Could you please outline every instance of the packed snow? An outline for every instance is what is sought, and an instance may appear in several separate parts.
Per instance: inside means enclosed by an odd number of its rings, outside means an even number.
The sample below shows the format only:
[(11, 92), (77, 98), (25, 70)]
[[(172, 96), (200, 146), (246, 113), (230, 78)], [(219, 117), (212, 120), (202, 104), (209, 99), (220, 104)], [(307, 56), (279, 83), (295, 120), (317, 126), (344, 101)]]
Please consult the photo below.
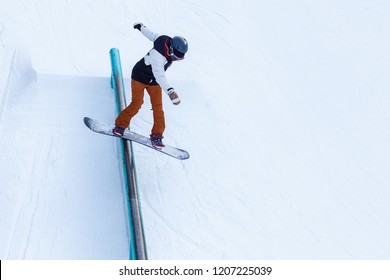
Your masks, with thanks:
[[(128, 100), (130, 100), (130, 76), (132, 67), (153, 45), (131, 24), (140, 21), (160, 34), (185, 36), (189, 43), (189, 51), (185, 60), (173, 64), (166, 74), (183, 102), (175, 107), (165, 95), (164, 106), (167, 126), (164, 142), (187, 150), (192, 155), (189, 160), (179, 161), (134, 143), (138, 187), (149, 259), (389, 259), (390, 255), (390, 37), (390, 2), (379, 0), (260, 1), (256, 0), (236, 1), (153, 0), (77, 1), (0, 0), (0, 259), (127, 259), (129, 254), (127, 218), (119, 140), (90, 132), (83, 122), (84, 115), (112, 124), (116, 117), (114, 94), (110, 87), (110, 69), (109, 50), (114, 47), (120, 50)], [(145, 103), (130, 128), (144, 135), (149, 135), (152, 123), (149, 100), (145, 94)]]

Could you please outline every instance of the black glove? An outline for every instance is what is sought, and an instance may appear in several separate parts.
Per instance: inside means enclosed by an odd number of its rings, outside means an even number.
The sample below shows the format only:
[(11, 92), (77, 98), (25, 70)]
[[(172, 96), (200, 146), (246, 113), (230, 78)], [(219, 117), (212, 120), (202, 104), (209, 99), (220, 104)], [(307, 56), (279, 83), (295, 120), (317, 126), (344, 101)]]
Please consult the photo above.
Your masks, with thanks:
[(139, 29), (137, 30), (141, 31), (141, 27), (144, 25), (142, 23), (136, 22), (138, 23), (134, 23), (133, 26), (134, 29)]

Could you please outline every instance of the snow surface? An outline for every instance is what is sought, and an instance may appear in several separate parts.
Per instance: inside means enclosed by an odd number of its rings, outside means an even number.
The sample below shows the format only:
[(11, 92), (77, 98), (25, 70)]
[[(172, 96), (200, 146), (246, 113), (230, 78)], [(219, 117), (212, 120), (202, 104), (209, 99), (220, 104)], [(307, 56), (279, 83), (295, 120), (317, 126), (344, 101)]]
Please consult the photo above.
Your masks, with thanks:
[[(128, 239), (118, 140), (91, 133), (83, 124), (83, 117), (87, 116), (113, 123), (116, 117), (114, 97), (109, 85), (110, 65), (108, 51), (114, 46), (120, 50), (128, 95), (131, 68), (151, 47), (151, 43), (132, 27), (132, 22), (141, 21), (155, 31), (171, 35), (182, 35), (189, 40), (189, 52), (185, 60), (174, 64), (166, 73), (183, 101), (177, 108), (165, 97), (166, 127), (165, 142), (189, 150), (191, 159), (181, 162), (138, 145), (134, 145), (140, 195), (149, 259), (390, 259), (390, 32), (390, 2), (381, 0), (268, 1), (264, 0), (194, 1), (164, 0), (64, 1), (0, 0), (0, 258), (5, 259), (126, 259), (128, 255)], [(147, 135), (152, 125), (150, 105), (146, 96), (144, 106), (132, 123), (132, 130)]]

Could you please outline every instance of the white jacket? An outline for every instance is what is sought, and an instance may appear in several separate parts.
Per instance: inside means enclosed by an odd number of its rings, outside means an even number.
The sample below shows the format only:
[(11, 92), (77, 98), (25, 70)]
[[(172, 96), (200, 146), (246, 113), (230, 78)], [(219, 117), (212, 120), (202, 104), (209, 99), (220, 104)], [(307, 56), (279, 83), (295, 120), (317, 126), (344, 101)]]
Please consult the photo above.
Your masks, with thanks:
[[(144, 56), (144, 61), (147, 66), (151, 65), (153, 74), (156, 80), (156, 81), (167, 94), (170, 89), (173, 89), (169, 83), (165, 75), (165, 71), (164, 67), (168, 62), (165, 56), (159, 53), (156, 49), (152, 48), (148, 53), (148, 54)], [(161, 35), (154, 32), (145, 26), (141, 26), (141, 33), (151, 41), (154, 42)]]

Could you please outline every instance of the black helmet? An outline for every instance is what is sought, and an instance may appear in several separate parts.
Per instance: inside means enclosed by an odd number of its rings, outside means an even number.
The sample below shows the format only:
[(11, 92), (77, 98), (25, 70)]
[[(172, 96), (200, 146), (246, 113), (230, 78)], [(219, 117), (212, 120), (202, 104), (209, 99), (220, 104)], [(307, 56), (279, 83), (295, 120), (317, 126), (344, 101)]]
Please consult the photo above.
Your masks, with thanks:
[(188, 50), (188, 43), (186, 39), (180, 36), (174, 36), (172, 40), (172, 46), (174, 55), (180, 58), (183, 58), (185, 54)]

